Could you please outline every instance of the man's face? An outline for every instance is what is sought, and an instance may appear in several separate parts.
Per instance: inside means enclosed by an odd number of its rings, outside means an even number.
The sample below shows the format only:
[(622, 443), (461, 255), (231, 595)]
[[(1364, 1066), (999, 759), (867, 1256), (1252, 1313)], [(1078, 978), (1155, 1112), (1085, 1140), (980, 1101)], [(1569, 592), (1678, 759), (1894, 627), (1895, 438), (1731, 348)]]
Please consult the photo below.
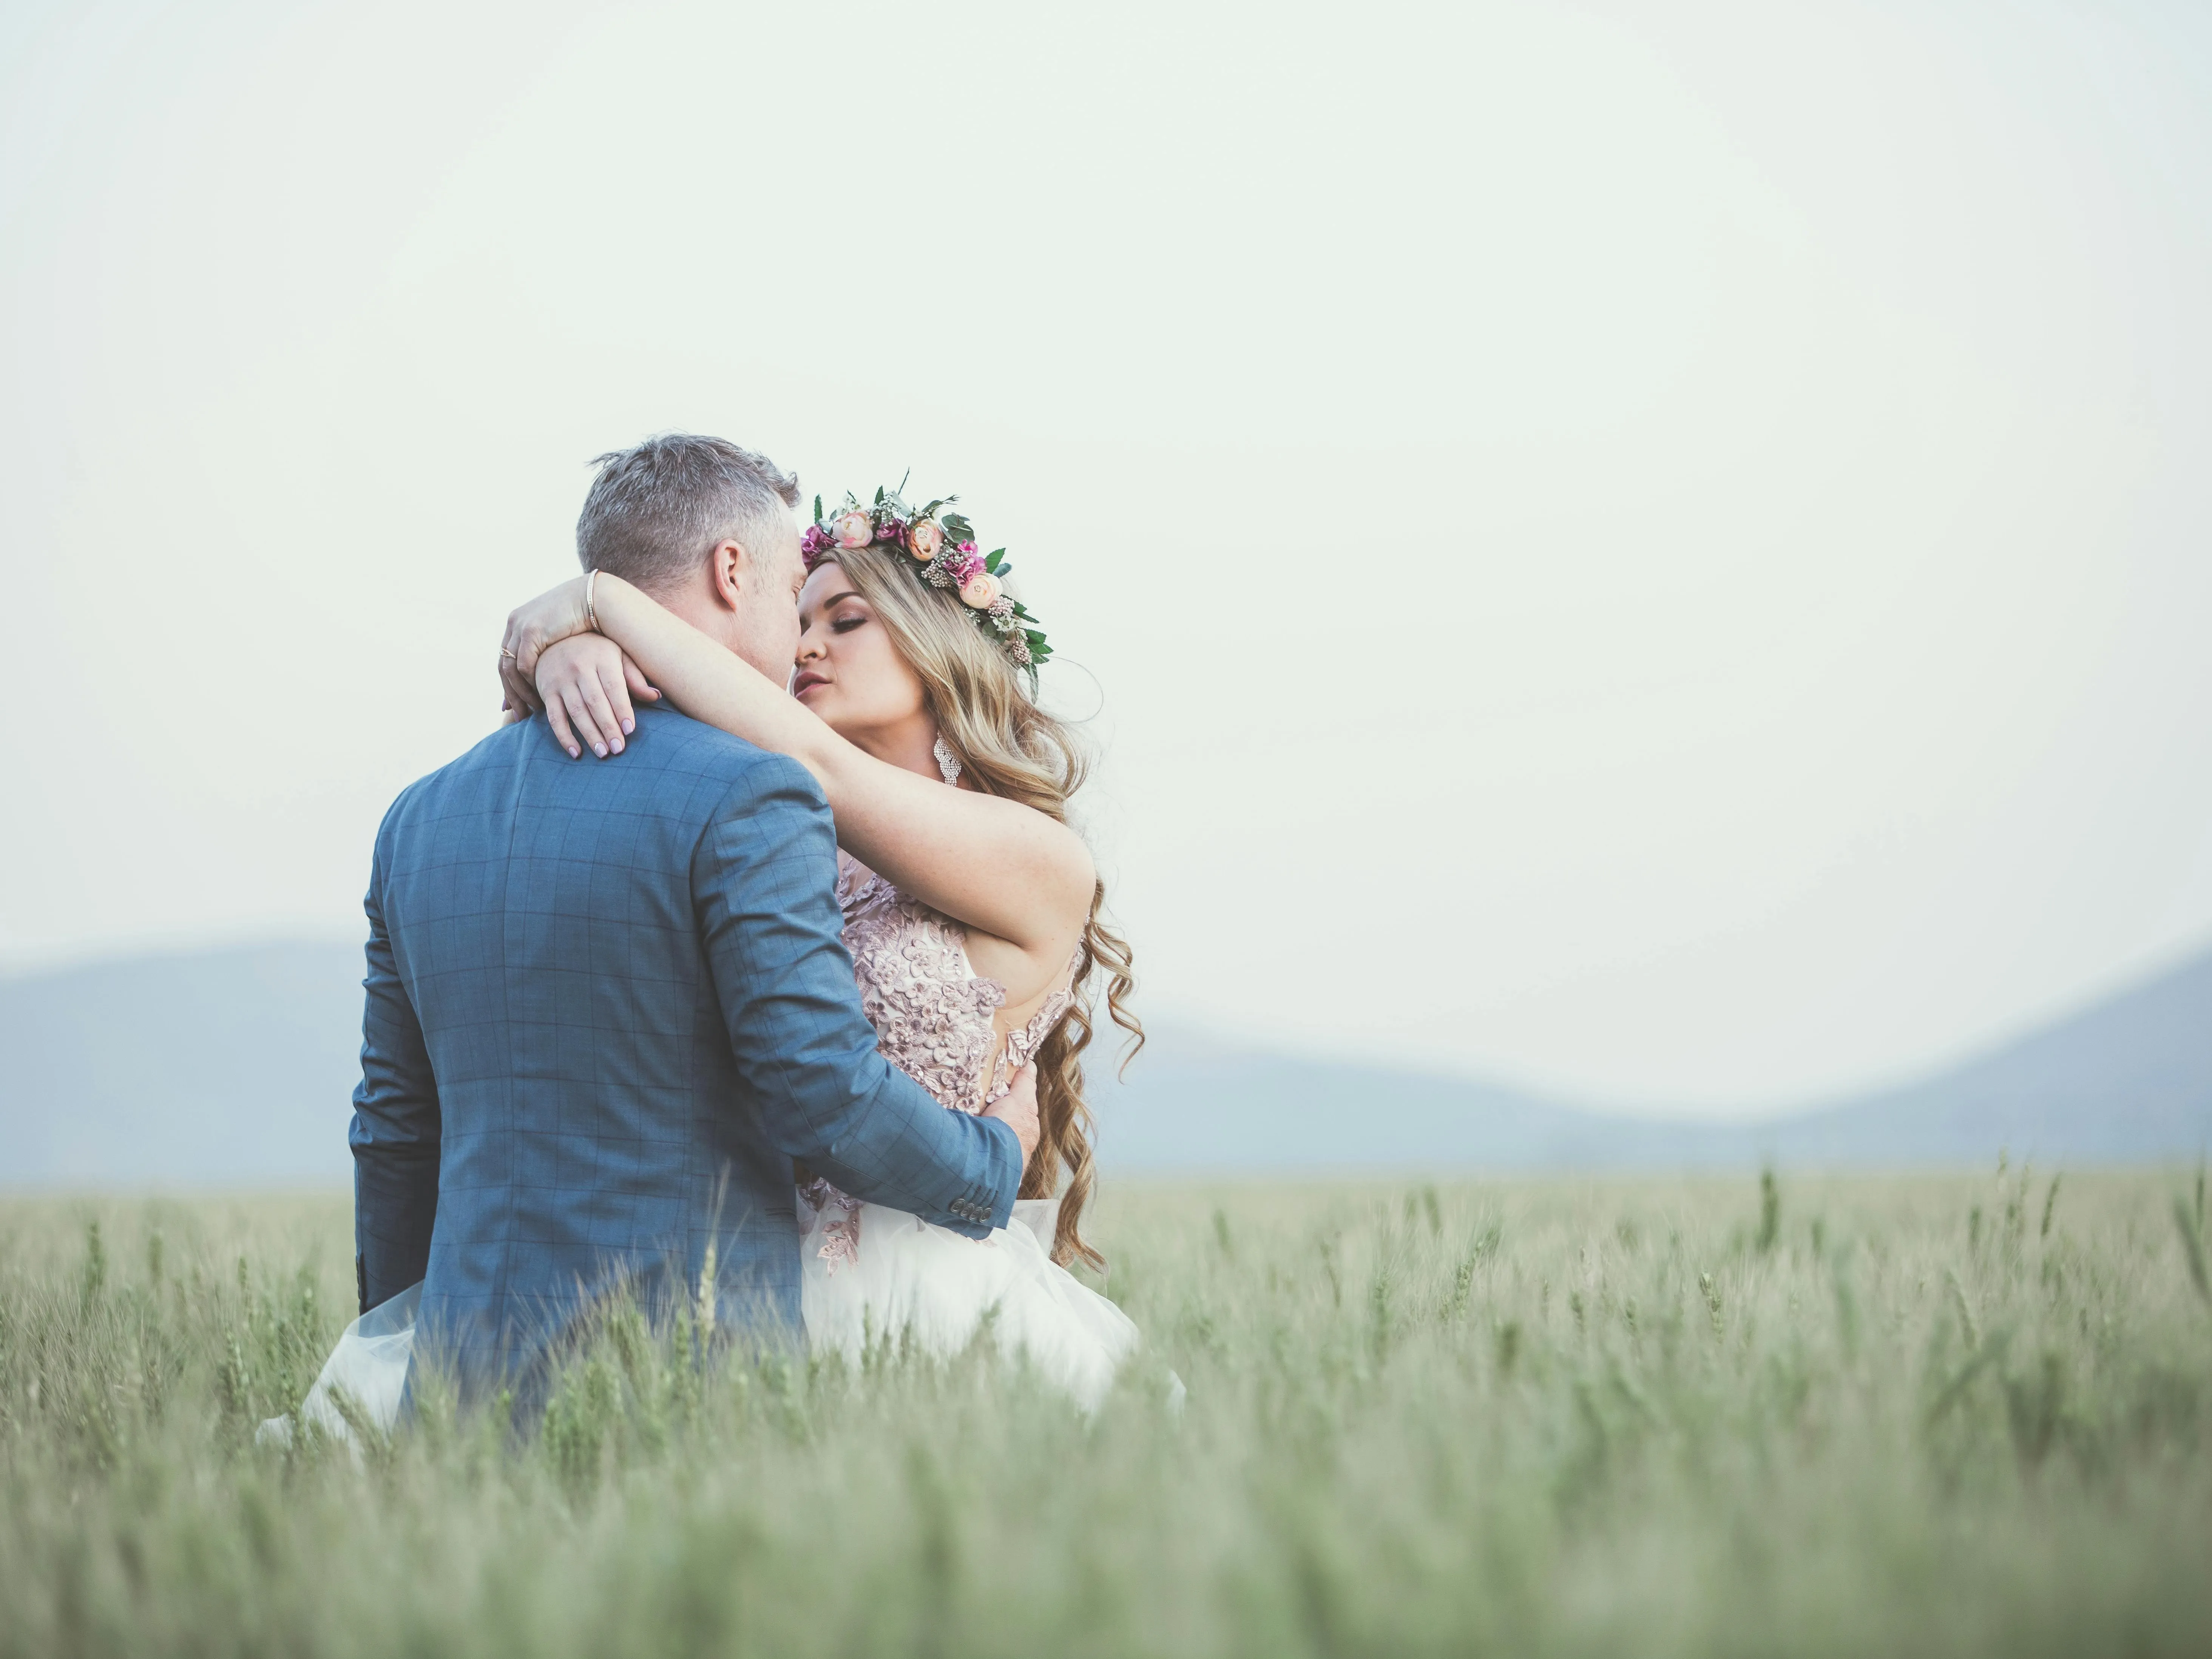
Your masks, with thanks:
[(726, 642), (745, 661), (779, 685), (787, 682), (799, 641), (798, 596), (805, 579), (799, 532), (794, 517), (787, 509), (776, 517), (772, 544), (747, 550), (741, 576), (741, 601), (732, 619), (732, 635)]

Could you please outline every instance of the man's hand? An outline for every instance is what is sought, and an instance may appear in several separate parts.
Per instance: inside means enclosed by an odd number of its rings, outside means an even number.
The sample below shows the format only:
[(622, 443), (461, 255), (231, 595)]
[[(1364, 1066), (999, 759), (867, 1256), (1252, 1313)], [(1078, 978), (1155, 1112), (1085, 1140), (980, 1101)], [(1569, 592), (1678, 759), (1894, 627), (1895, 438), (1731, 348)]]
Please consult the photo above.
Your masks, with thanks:
[(988, 1108), (982, 1115), (1007, 1123), (1015, 1131), (1021, 1147), (1024, 1170), (1037, 1146), (1041, 1135), (1034, 1066), (1025, 1064), (1015, 1075), (1009, 1092)]

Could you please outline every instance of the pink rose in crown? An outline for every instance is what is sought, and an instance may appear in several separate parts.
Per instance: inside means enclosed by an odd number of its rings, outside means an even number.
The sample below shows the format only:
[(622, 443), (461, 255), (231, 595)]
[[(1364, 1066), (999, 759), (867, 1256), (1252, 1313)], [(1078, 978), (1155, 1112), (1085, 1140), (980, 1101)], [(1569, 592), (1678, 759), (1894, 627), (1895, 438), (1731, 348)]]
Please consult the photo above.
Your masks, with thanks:
[(869, 545), (874, 538), (874, 528), (869, 514), (860, 511), (848, 511), (839, 515), (833, 522), (833, 536), (836, 546), (844, 550), (857, 550)]
[(944, 537), (940, 527), (932, 520), (921, 520), (911, 525), (908, 533), (908, 544), (914, 557), (920, 560), (933, 559), (944, 547)]
[(959, 592), (962, 601), (972, 609), (988, 611), (1000, 596), (1001, 589), (996, 578), (986, 572), (979, 572), (961, 585)]

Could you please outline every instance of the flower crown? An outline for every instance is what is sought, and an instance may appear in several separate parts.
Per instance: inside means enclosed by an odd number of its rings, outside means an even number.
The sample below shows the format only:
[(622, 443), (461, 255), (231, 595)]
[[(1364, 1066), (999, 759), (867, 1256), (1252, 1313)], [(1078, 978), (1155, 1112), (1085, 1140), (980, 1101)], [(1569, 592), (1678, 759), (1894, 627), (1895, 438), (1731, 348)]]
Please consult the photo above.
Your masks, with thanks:
[(957, 501), (957, 496), (933, 501), (920, 508), (910, 508), (898, 490), (877, 489), (872, 504), (864, 505), (848, 491), (843, 505), (825, 519), (820, 496), (814, 499), (814, 523), (803, 533), (801, 548), (808, 569), (840, 551), (883, 544), (908, 553), (915, 574), (929, 586), (955, 592), (984, 633), (1018, 666), (1033, 673), (1052, 654), (1052, 648), (1022, 604), (1004, 592), (1002, 579), (1012, 568), (1002, 548), (986, 555), (978, 552), (971, 524), (960, 514), (940, 511)]

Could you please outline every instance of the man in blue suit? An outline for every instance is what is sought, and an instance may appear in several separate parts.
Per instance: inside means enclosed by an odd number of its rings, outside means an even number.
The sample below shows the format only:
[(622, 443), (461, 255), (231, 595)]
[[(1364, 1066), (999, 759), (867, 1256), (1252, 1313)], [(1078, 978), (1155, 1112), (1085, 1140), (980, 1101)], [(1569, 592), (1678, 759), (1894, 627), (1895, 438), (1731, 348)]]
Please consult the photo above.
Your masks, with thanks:
[[(466, 1399), (510, 1385), (526, 1403), (544, 1382), (542, 1359), (595, 1294), (621, 1282), (662, 1310), (711, 1279), (722, 1324), (797, 1328), (799, 1276), (793, 1159), (850, 1193), (975, 1237), (1006, 1224), (1037, 1127), (1033, 1078), (981, 1118), (951, 1112), (877, 1054), (841, 937), (833, 820), (818, 787), (799, 763), (641, 700), (622, 764), (577, 763), (539, 717), (506, 726), (400, 795), (378, 832), (371, 882), (362, 1082), (355, 1096), (357, 1265), (363, 1311), (422, 1281), (416, 1350), (453, 1368)], [(795, 598), (803, 580), (794, 482), (763, 458), (719, 440), (672, 434), (602, 459), (577, 529), (582, 565), (621, 574), (775, 679), (787, 677), (799, 641)]]

